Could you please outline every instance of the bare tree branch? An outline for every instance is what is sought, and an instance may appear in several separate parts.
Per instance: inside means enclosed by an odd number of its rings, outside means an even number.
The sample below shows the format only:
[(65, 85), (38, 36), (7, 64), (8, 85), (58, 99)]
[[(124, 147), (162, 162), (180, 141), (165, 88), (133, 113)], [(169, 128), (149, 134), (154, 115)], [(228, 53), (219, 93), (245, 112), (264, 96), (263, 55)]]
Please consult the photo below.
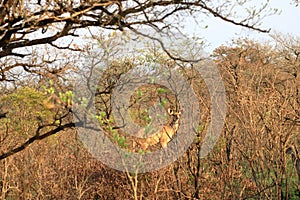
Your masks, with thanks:
[[(261, 29), (252, 24), (247, 23), (252, 17), (240, 19), (239, 21), (231, 19), (230, 16), (222, 14), (219, 7), (208, 6), (204, 1), (172, 1), (166, 0), (152, 1), (148, 0), (143, 2), (135, 1), (135, 4), (124, 1), (105, 1), (101, 2), (95, 1), (89, 1), (78, 4), (74, 1), (62, 2), (54, 0), (45, 3), (44, 7), (37, 4), (32, 1), (28, 1), (28, 4), (22, 4), (22, 0), (18, 3), (12, 4), (11, 1), (3, 1), (0, 8), (2, 11), (0, 23), (0, 58), (10, 55), (24, 57), (28, 54), (16, 54), (13, 50), (19, 48), (33, 46), (43, 44), (51, 44), (58, 39), (67, 36), (77, 36), (72, 33), (77, 29), (93, 26), (101, 27), (105, 29), (116, 29), (123, 30), (134, 25), (148, 25), (157, 26), (158, 24), (172, 25), (166, 20), (177, 13), (190, 12), (190, 16), (206, 12), (227, 22), (261, 32), (267, 32), (270, 30)], [(36, 32), (38, 39), (28, 35)], [(42, 37), (46, 33), (52, 33), (52, 36)], [(59, 31), (53, 34), (53, 30), (50, 32), (53, 27)], [(58, 23), (65, 24), (63, 28), (59, 28)]]
[(25, 142), (19, 146), (13, 149), (8, 151), (9, 152), (2, 153), (0, 156), (0, 160), (2, 160), (23, 150), (28, 147), (28, 146), (36, 141), (41, 140), (57, 133), (66, 129), (75, 127), (75, 123), (69, 123), (59, 126), (56, 128), (41, 135), (39, 135), (40, 133), (40, 129), (44, 127), (39, 127), (36, 134), (32, 137), (30, 138)]

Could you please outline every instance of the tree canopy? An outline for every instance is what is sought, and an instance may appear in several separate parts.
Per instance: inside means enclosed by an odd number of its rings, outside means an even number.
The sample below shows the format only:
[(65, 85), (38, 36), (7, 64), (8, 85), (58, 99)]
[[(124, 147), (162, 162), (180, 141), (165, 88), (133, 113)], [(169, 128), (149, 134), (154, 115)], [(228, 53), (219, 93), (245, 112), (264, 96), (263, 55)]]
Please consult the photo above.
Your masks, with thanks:
[[(264, 32), (268, 31), (269, 27), (260, 28), (258, 22), (268, 15), (275, 11), (268, 8), (268, 1), (261, 5), (261, 7), (243, 8), (244, 4), (247, 6), (245, 1), (226, 1), (215, 3), (208, 1), (200, 1), (180, 0), (176, 1), (166, 0), (124, 1), (120, 0), (114, 1), (70, 0), (52, 0), (48, 1), (38, 0), (24, 0), (20, 1), (2, 0), (0, 10), (1, 10), (0, 23), (0, 58), (11, 56), (25, 57), (31, 53), (21, 52), (16, 49), (20, 48), (29, 47), (44, 44), (48, 44), (60, 49), (73, 49), (69, 44), (61, 45), (59, 39), (69, 36), (78, 38), (79, 34), (76, 30), (91, 27), (100, 27), (101, 29), (118, 30), (122, 31), (126, 29), (137, 30), (142, 26), (146, 26), (154, 28), (161, 31), (165, 29), (178, 28), (179, 22), (188, 17), (201, 23), (201, 14), (219, 18), (229, 23)], [(245, 10), (247, 14), (240, 14), (243, 12), (233, 15), (234, 11), (240, 9)]]
[[(234, 40), (231, 45), (218, 47), (211, 56), (220, 71), (226, 90), (228, 111), (222, 134), (215, 147), (207, 157), (200, 159), (201, 145), (209, 127), (211, 106), (210, 92), (200, 74), (194, 69), (194, 65), (178, 57), (166, 48), (167, 44), (153, 33), (163, 33), (171, 37), (179, 33), (187, 39), (182, 45), (179, 54), (189, 53), (191, 49), (187, 49), (188, 36), (182, 30), (193, 20), (205, 30), (205, 18), (215, 18), (237, 26), (267, 34), (271, 27), (264, 27), (259, 23), (269, 16), (279, 12), (278, 8), (271, 8), (269, 0), (251, 6), (252, 1), (238, 0), (234, 1), (226, 0), (215, 1), (195, 0), (94, 0), (0, 0), (0, 191), (0, 199), (104, 199), (108, 197), (126, 199), (250, 199), (286, 199), (299, 197), (300, 166), (299, 145), (300, 108), (299, 95), (300, 54), (299, 38), (273, 36), (275, 46), (245, 39)], [(185, 154), (175, 162), (160, 171), (145, 174), (116, 172), (95, 160), (79, 140), (75, 127), (88, 127), (76, 115), (72, 107), (80, 104), (90, 108), (94, 99), (96, 112), (93, 116), (107, 134), (110, 141), (132, 153), (141, 153), (135, 138), (123, 132), (112, 114), (112, 101), (113, 91), (118, 85), (123, 75), (135, 68), (137, 73), (149, 70), (158, 66), (165, 66), (169, 69), (176, 69), (191, 86), (199, 99), (193, 106), (197, 104), (201, 109), (199, 120), (193, 130), (195, 137)], [(151, 120), (161, 121), (171, 127), (173, 121), (164, 116), (164, 112), (169, 106), (180, 112), (181, 107), (173, 90), (158, 84), (152, 84), (151, 79), (149, 84), (136, 88), (130, 98), (130, 116), (135, 123), (151, 130)], [(110, 64), (101, 71), (102, 75), (97, 83), (94, 96), (89, 99), (74, 95), (74, 80), (79, 77), (84, 78), (87, 83), (93, 78), (93, 69), (102, 61)], [(156, 42), (160, 46), (149, 51), (142, 49), (141, 54), (134, 58), (119, 50), (128, 43), (122, 42), (128, 32)], [(159, 149), (159, 141), (148, 149), (152, 151)], [(288, 2), (298, 7), (298, 0)], [(154, 112), (160, 113), (155, 119), (151, 118)], [(135, 78), (122, 79), (122, 83)], [(173, 83), (177, 81), (171, 77), (169, 81)], [(93, 45), (99, 48), (94, 52)], [(182, 115), (186, 114), (183, 108)]]

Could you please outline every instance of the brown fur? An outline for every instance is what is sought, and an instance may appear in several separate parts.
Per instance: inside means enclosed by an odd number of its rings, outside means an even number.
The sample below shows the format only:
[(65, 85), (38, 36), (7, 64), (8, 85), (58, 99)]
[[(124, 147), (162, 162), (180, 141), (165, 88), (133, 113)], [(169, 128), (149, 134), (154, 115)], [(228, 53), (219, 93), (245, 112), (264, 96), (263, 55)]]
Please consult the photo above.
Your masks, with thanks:
[(148, 146), (152, 146), (158, 143), (160, 143), (163, 148), (165, 148), (172, 138), (176, 133), (179, 127), (179, 122), (181, 113), (179, 112), (174, 112), (170, 109), (168, 109), (168, 113), (171, 117), (172, 115), (172, 121), (167, 125), (166, 125), (163, 127), (156, 133), (150, 137), (143, 139), (141, 139), (137, 141), (140, 146), (143, 150), (146, 150), (150, 147)]

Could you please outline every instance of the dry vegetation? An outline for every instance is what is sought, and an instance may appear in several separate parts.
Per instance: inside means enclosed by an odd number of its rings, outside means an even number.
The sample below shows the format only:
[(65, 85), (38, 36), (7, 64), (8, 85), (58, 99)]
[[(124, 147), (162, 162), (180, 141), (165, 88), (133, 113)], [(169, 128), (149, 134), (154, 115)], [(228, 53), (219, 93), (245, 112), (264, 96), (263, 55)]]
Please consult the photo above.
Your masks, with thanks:
[[(215, 59), (224, 80), (227, 94), (228, 111), (224, 130), (217, 144), (209, 155), (201, 160), (197, 156), (201, 148), (201, 139), (206, 132), (206, 128), (209, 121), (209, 100), (204, 81), (191, 70), (184, 71), (185, 76), (190, 78), (193, 87), (199, 97), (199, 103), (201, 111), (200, 125), (194, 142), (183, 156), (171, 165), (158, 171), (142, 174), (136, 174), (121, 172), (108, 168), (89, 154), (79, 141), (75, 130), (70, 129), (37, 142), (21, 152), (1, 161), (0, 182), (2, 199), (139, 199), (299, 199), (299, 188), (300, 175), (298, 150), (299, 146), (299, 88), (299, 47), (296, 41), (291, 39), (284, 44), (280, 44), (274, 48), (251, 41), (243, 40), (239, 41), (231, 47), (222, 46), (215, 50)], [(36, 100), (43, 97), (44, 93), (35, 92), (25, 88), (3, 98), (2, 102), (9, 101), (15, 111), (10, 114), (10, 118), (27, 120), (21, 127), (17, 127), (15, 122), (1, 118), (1, 142), (1, 153), (16, 145), (14, 142), (16, 137), (21, 138), (32, 131), (34, 123), (39, 123), (33, 117), (41, 108), (31, 109), (30, 104), (37, 105), (29, 101), (28, 110), (18, 109), (16, 97), (23, 98), (24, 93), (29, 94)], [(136, 122), (146, 124), (150, 113), (145, 113), (145, 109), (158, 99), (165, 107), (176, 106), (172, 92), (164, 93), (154, 95), (160, 87), (153, 85), (154, 87), (138, 88), (145, 95), (138, 95), (131, 100), (134, 113), (131, 114), (142, 121)], [(106, 121), (110, 118), (105, 102), (110, 94), (104, 93), (98, 93), (107, 97), (98, 99), (98, 112), (104, 112)], [(59, 115), (56, 111), (50, 110), (39, 113), (42, 119), (44, 115)], [(107, 76), (118, 77), (111, 71)], [(109, 124), (102, 124), (102, 126), (112, 126), (113, 122)], [(9, 130), (10, 134), (6, 136), (4, 130)], [(24, 126), (31, 122), (31, 127)], [(143, 117), (136, 117), (139, 113)], [(115, 73), (124, 72), (115, 70)], [(129, 145), (122, 148), (131, 148)]]
[[(48, 0), (24, 0), (20, 1), (0, 0), (0, 195), (0, 199), (147, 199), (300, 199), (300, 143), (299, 139), (300, 115), (300, 47), (299, 38), (287, 37), (275, 35), (273, 46), (243, 39), (234, 42), (228, 46), (221, 46), (214, 51), (213, 58), (221, 74), (225, 85), (228, 109), (224, 128), (218, 142), (208, 156), (199, 158), (202, 143), (211, 119), (210, 113), (211, 109), (210, 95), (203, 79), (194, 69), (192, 64), (165, 49), (162, 42), (140, 31), (149, 26), (155, 31), (162, 31), (171, 37), (174, 29), (182, 29), (182, 20), (189, 17), (202, 25), (202, 16), (215, 17), (229, 23), (260, 32), (269, 32), (259, 26), (259, 22), (275, 11), (268, 9), (268, 1), (257, 7), (247, 7), (249, 1), (187, 1), (152, 0), (138, 1)], [(140, 152), (141, 148), (137, 145), (136, 138), (123, 131), (116, 123), (112, 111), (111, 97), (123, 74), (139, 66), (146, 67), (149, 60), (169, 69), (176, 69), (192, 86), (195, 93), (199, 99), (200, 114), (199, 125), (196, 129), (194, 142), (180, 158), (165, 168), (143, 174), (117, 171), (105, 165), (91, 155), (81, 142), (75, 127), (83, 127), (86, 123), (73, 116), (75, 107), (80, 103), (89, 105), (91, 99), (84, 99), (73, 93), (74, 80), (78, 77), (84, 77), (88, 82), (91, 78), (93, 69), (100, 60), (110, 64), (103, 72), (95, 94), (96, 119), (114, 144), (131, 152)], [(185, 113), (184, 106), (177, 98), (178, 93), (163, 85), (147, 83), (135, 90), (130, 98), (130, 115), (135, 123), (141, 126), (147, 126), (156, 116), (152, 114), (158, 111), (163, 126), (171, 120), (164, 116), (168, 108)], [(117, 53), (125, 44), (111, 34), (105, 42), (103, 35), (104, 30), (119, 32), (131, 31), (138, 35), (159, 43), (163, 53), (155, 48), (156, 52), (149, 57), (139, 58), (129, 57), (120, 60)], [(93, 52), (93, 43), (85, 46), (75, 42), (82, 36), (80, 31), (89, 32), (92, 38), (80, 41), (95, 41), (99, 52)], [(160, 148), (159, 142), (148, 150), (153, 151)], [(244, 8), (245, 13), (234, 14), (236, 10)], [(187, 49), (183, 46), (181, 52), (199, 49)], [(87, 54), (91, 60), (82, 60)], [(92, 35), (97, 26), (97, 36)], [(294, 5), (298, 6), (298, 0), (293, 0)]]

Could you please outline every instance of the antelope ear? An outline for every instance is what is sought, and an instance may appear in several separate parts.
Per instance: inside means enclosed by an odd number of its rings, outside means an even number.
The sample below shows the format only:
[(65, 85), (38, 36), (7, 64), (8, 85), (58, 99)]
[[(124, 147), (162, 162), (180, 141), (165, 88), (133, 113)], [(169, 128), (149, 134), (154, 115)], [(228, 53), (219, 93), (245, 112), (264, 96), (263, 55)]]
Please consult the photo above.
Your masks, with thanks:
[(168, 112), (170, 116), (171, 115), (173, 114), (173, 110), (170, 108), (168, 108)]

